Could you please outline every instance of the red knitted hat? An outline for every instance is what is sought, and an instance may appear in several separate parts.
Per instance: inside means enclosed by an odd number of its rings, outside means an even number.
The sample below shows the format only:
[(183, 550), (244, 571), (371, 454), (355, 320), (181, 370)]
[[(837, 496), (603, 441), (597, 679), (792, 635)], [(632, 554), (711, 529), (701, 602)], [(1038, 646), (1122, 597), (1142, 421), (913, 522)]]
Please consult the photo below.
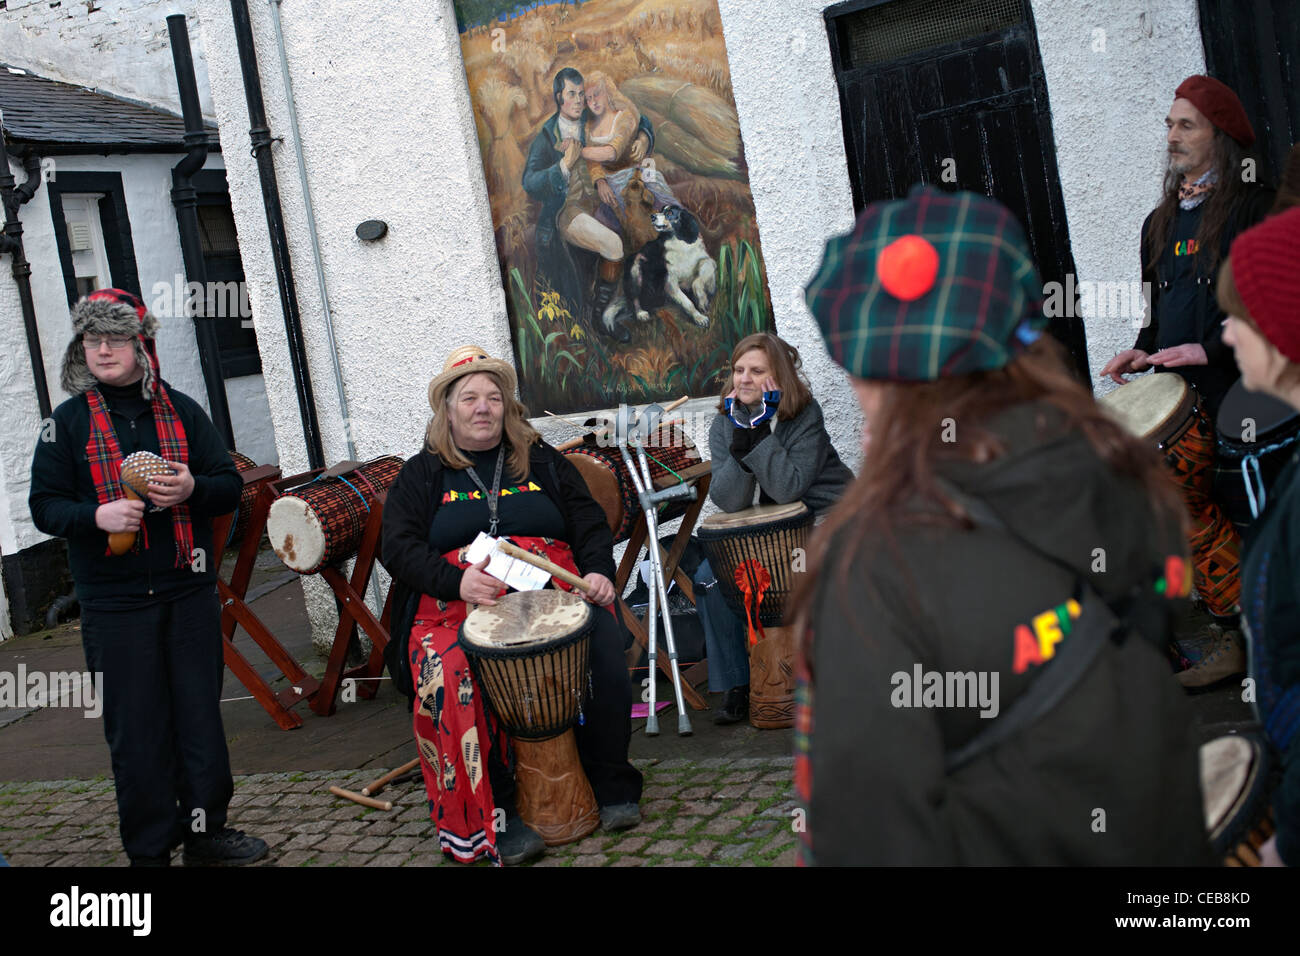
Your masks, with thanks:
[(1255, 134), (1251, 123), (1238, 97), (1233, 90), (1220, 81), (1205, 75), (1194, 75), (1181, 82), (1175, 93), (1175, 98), (1186, 98), (1212, 123), (1244, 147), (1250, 147), (1255, 141)]
[(1266, 339), (1292, 362), (1300, 363), (1300, 297), (1297, 293), (1297, 280), (1300, 275), (1300, 207), (1269, 218), (1237, 236), (1230, 248), (1232, 277), (1252, 319)]

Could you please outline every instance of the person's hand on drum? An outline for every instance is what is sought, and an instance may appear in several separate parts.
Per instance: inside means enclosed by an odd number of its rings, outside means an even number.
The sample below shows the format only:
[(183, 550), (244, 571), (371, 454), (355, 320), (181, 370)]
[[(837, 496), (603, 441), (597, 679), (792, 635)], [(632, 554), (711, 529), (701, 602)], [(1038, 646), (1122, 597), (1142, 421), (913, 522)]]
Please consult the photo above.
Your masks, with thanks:
[(1150, 367), (1150, 356), (1145, 351), (1138, 349), (1129, 349), (1118, 354), (1104, 367), (1101, 373), (1103, 377), (1108, 376), (1118, 384), (1126, 384), (1121, 375), (1127, 373), (1137, 373), (1145, 371)]
[(1149, 363), (1155, 365), (1161, 365), (1167, 368), (1202, 365), (1208, 365), (1208, 358), (1203, 345), (1193, 343), (1163, 349), (1149, 356)]
[(496, 598), (506, 586), (503, 582), (488, 574), (484, 570), (489, 562), (489, 558), (485, 557), (480, 562), (465, 569), (461, 580), (459, 592), (461, 599), (468, 604), (492, 606), (496, 604)]
[(615, 596), (615, 590), (611, 581), (603, 575), (595, 572), (585, 575), (583, 580), (590, 586), (590, 590), (585, 594), (585, 598), (591, 603), (602, 606), (607, 606), (613, 603)]

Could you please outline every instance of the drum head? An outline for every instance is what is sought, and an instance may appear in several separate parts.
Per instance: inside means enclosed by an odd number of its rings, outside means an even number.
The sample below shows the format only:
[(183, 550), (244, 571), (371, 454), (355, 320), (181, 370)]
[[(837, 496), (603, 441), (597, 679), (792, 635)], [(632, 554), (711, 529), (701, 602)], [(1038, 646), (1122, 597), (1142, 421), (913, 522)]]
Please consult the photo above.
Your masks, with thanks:
[(325, 532), (314, 509), (303, 499), (293, 495), (284, 495), (272, 502), (268, 511), (266, 527), (268, 538), (276, 554), (287, 567), (299, 573), (306, 573), (318, 566), (325, 553), (327, 544)]
[(1200, 768), (1206, 827), (1212, 840), (1216, 839), (1240, 811), (1250, 796), (1256, 778), (1260, 769), (1259, 749), (1257, 744), (1248, 738), (1236, 735), (1215, 738), (1200, 747)]
[(507, 594), (493, 606), (477, 607), (469, 613), (462, 628), (462, 639), (478, 647), (489, 649), (543, 644), (568, 638), (585, 627), (590, 620), (591, 608), (579, 595), (555, 590), (540, 590)]
[[(1226, 446), (1258, 449), (1267, 444), (1274, 433), (1294, 432), (1300, 423), (1300, 412), (1283, 402), (1271, 396), (1246, 389), (1242, 380), (1238, 379), (1225, 395), (1218, 414), (1217, 427), (1221, 440)], [(1253, 422), (1254, 442), (1241, 441), (1248, 423)]]
[(721, 512), (711, 515), (700, 522), (698, 527), (710, 529), (735, 529), (764, 524), (774, 521), (794, 518), (809, 512), (808, 507), (801, 501), (784, 504), (763, 505), (735, 512)]
[(1191, 404), (1190, 390), (1182, 377), (1176, 374), (1160, 374), (1152, 373), (1132, 381), (1101, 397), (1099, 401), (1128, 431), (1139, 437), (1160, 440), (1183, 416), (1179, 414), (1180, 410)]

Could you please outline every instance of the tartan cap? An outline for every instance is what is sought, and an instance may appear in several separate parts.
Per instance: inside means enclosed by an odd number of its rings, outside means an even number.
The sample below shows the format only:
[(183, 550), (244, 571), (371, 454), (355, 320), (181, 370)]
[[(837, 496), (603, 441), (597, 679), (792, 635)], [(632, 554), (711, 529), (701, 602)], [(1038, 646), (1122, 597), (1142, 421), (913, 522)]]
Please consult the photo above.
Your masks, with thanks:
[(1042, 285), (1022, 229), (1011, 211), (995, 200), (969, 192), (948, 192), (917, 184), (904, 200), (874, 202), (863, 211), (850, 234), (829, 239), (821, 266), (806, 290), (806, 303), (819, 325), (832, 358), (855, 377), (899, 382), (926, 381), (1005, 367), (1020, 347), (1034, 339), (1046, 324), (1041, 313)]

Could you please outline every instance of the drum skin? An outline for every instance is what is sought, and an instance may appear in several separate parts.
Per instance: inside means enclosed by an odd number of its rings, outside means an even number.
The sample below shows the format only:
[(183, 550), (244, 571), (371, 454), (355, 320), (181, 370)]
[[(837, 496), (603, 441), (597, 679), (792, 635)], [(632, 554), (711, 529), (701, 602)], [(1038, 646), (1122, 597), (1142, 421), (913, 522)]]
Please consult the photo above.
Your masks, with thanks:
[(314, 574), (326, 566), (339, 563), (355, 555), (363, 535), (372, 502), (393, 484), (404, 463), (397, 456), (380, 456), (341, 476), (319, 479), (285, 491), (273, 502), (268, 512), (266, 526), (268, 538), (277, 555), (286, 566), (300, 574)]
[(1215, 857), (1222, 857), (1226, 866), (1259, 866), (1261, 862), (1258, 851), (1274, 831), (1269, 800), (1273, 782), (1273, 763), (1265, 740), (1254, 734), (1232, 734), (1212, 739), (1200, 747), (1200, 769), (1206, 828)]
[(506, 594), (494, 606), (475, 607), (460, 627), (459, 639), (486, 702), (512, 737), (515, 752), (516, 806), (521, 818), (550, 846), (574, 842), (593, 832), (599, 824), (599, 808), (581, 764), (572, 727), (577, 720), (587, 688), (590, 635), (594, 626), (589, 605), (577, 596), (563, 591), (544, 590)]

